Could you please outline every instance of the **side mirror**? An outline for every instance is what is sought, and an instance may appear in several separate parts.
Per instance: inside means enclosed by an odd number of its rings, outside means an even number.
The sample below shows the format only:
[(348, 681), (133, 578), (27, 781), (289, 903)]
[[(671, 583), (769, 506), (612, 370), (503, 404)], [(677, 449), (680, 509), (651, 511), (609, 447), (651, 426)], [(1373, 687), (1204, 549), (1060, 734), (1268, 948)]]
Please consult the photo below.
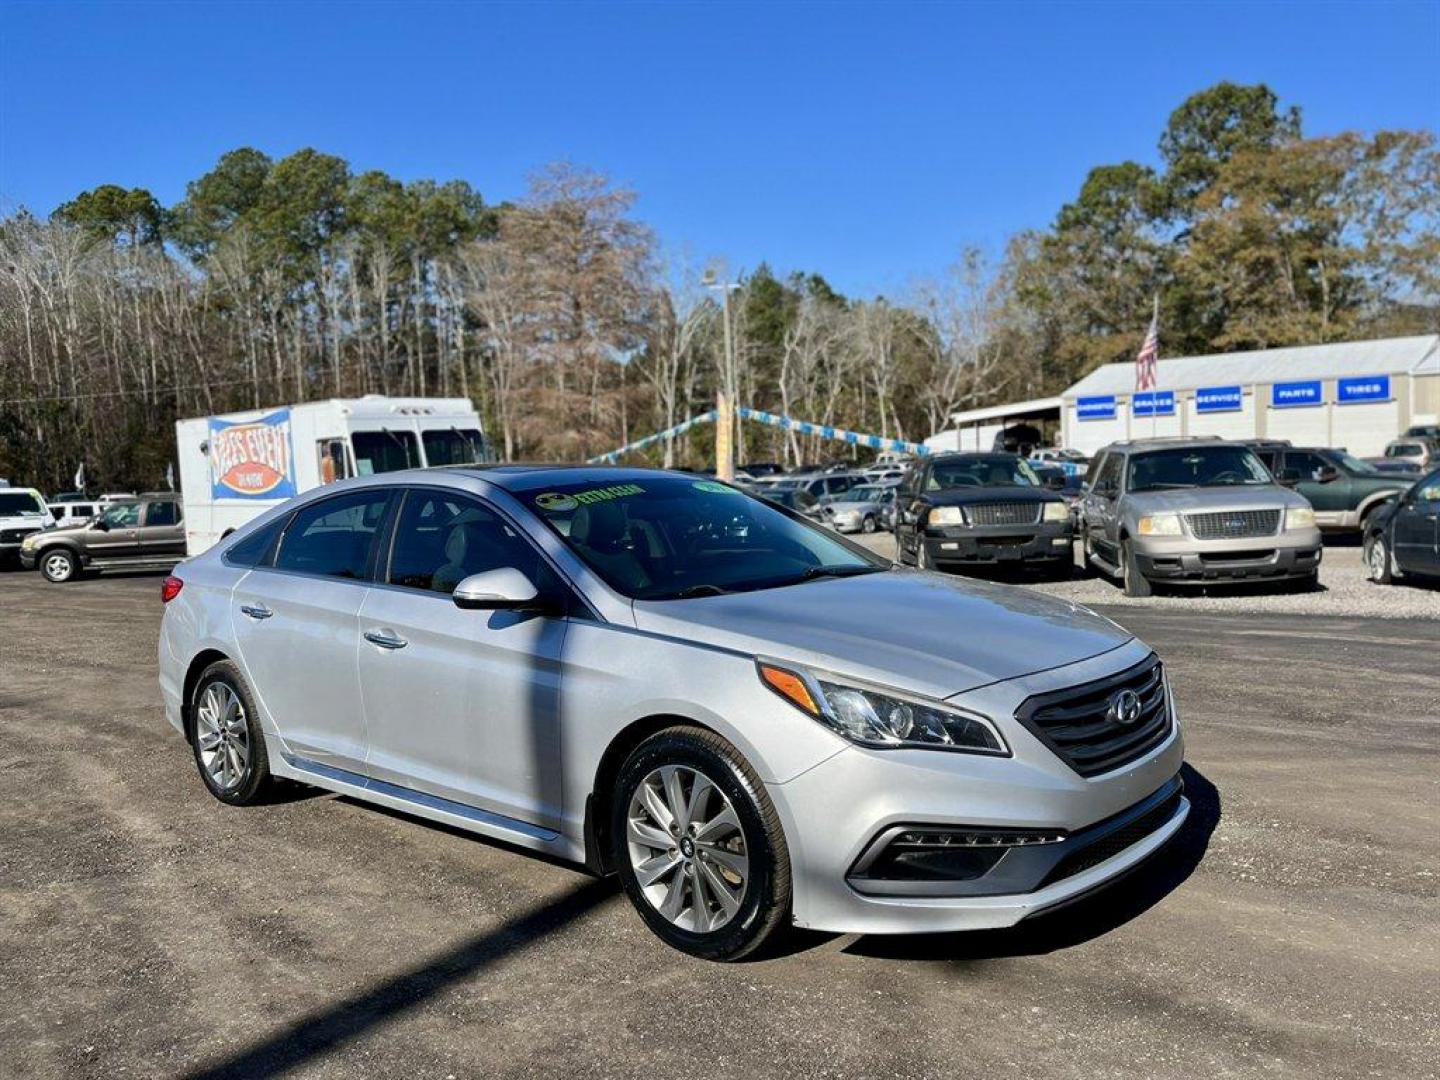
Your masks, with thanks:
[(1324, 484), (1333, 482), (1339, 478), (1339, 472), (1336, 468), (1327, 466), (1319, 470), (1316, 478), (1318, 482)]
[(468, 610), (535, 610), (540, 606), (538, 590), (527, 575), (515, 568), (504, 567), (471, 575), (459, 582), (452, 595), (452, 599), (456, 606)]
[(1292, 487), (1299, 483), (1301, 477), (1300, 470), (1293, 468), (1286, 468), (1279, 471), (1276, 477), (1277, 483), (1283, 486)]
[(108, 532), (110, 528), (109, 523), (102, 518), (98, 518), (91, 522), (91, 527), (99, 531)]

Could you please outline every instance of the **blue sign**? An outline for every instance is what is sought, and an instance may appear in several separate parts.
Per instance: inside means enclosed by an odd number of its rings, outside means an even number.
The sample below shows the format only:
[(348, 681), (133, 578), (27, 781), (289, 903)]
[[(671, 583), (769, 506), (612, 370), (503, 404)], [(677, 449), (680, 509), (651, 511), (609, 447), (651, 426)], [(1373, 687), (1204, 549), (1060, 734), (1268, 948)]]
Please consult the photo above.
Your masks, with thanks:
[(1175, 414), (1175, 394), (1173, 390), (1137, 391), (1132, 396), (1131, 403), (1133, 416), (1167, 416)]
[(1082, 421), (1087, 420), (1114, 419), (1117, 414), (1116, 396), (1112, 395), (1105, 396), (1079, 397), (1076, 402), (1077, 418)]
[(1195, 395), (1196, 413), (1209, 413), (1241, 410), (1243, 403), (1243, 391), (1240, 385), (1196, 389)]
[(252, 421), (232, 422), (213, 418), (209, 420), (208, 454), (212, 480), (212, 497), (216, 499), (253, 499), (280, 500), (294, 496), (297, 492), (292, 451), (290, 409), (281, 409)]
[(1272, 408), (1282, 408), (1316, 406), (1324, 403), (1324, 398), (1321, 381), (1308, 381), (1277, 383), (1272, 385)]
[(1342, 378), (1337, 381), (1337, 404), (1346, 404), (1389, 401), (1391, 397), (1390, 378), (1387, 374), (1365, 377)]

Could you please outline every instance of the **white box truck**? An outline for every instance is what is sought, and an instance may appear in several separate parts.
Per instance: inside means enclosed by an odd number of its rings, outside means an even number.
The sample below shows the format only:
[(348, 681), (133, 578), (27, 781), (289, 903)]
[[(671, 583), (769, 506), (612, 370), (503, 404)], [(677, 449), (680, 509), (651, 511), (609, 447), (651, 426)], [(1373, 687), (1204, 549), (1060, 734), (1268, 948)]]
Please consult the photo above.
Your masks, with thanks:
[(176, 421), (177, 446), (188, 555), (197, 555), (262, 512), (297, 494), (344, 478), (425, 466), (475, 463), (491, 460), (478, 415), (468, 398), (399, 398), (371, 395), (356, 399), (335, 399)]

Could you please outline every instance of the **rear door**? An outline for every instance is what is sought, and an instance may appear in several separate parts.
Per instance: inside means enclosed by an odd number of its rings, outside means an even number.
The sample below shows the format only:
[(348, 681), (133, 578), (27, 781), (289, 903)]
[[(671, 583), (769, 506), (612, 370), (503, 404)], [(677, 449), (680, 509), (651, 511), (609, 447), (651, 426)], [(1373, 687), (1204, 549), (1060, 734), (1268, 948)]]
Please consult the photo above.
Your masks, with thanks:
[(559, 615), (459, 609), (450, 598), (457, 583), (472, 574), (509, 566), (524, 572), (547, 596), (563, 597), (562, 584), (530, 542), (497, 511), (479, 499), (448, 489), (415, 487), (406, 491), (378, 585), (367, 593), (360, 614), (359, 673), (371, 745), (366, 771), (375, 778), (541, 827), (558, 828), (562, 808), (559, 691), (567, 619)]
[(143, 554), (148, 557), (163, 558), (167, 557), (182, 558), (185, 553), (185, 539), (180, 502), (175, 499), (146, 501), (140, 531), (140, 544)]
[(1343, 514), (1351, 508), (1349, 483), (1343, 472), (1332, 481), (1322, 482), (1318, 479), (1325, 470), (1335, 470), (1335, 464), (1317, 452), (1303, 451), (1285, 451), (1284, 468), (1298, 472), (1300, 479), (1295, 489), (1310, 502), (1316, 513), (1318, 523), (1323, 526), (1340, 525)]
[(389, 488), (367, 488), (310, 502), (296, 511), (284, 528), (269, 565), (254, 568), (232, 591), (232, 623), (241, 659), (258, 698), (293, 754), (303, 761), (361, 774), (368, 746), (357, 668), (359, 612), (368, 589), (380, 531), (392, 496)]

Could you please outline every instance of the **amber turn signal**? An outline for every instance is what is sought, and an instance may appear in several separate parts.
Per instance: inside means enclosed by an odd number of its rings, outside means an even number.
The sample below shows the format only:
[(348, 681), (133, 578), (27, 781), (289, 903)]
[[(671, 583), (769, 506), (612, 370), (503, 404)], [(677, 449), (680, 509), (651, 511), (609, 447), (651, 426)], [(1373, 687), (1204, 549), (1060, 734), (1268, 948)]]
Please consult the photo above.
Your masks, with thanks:
[(770, 688), (804, 711), (814, 716), (818, 716), (820, 711), (805, 681), (795, 673), (784, 669), (764, 664), (758, 665), (761, 678)]

